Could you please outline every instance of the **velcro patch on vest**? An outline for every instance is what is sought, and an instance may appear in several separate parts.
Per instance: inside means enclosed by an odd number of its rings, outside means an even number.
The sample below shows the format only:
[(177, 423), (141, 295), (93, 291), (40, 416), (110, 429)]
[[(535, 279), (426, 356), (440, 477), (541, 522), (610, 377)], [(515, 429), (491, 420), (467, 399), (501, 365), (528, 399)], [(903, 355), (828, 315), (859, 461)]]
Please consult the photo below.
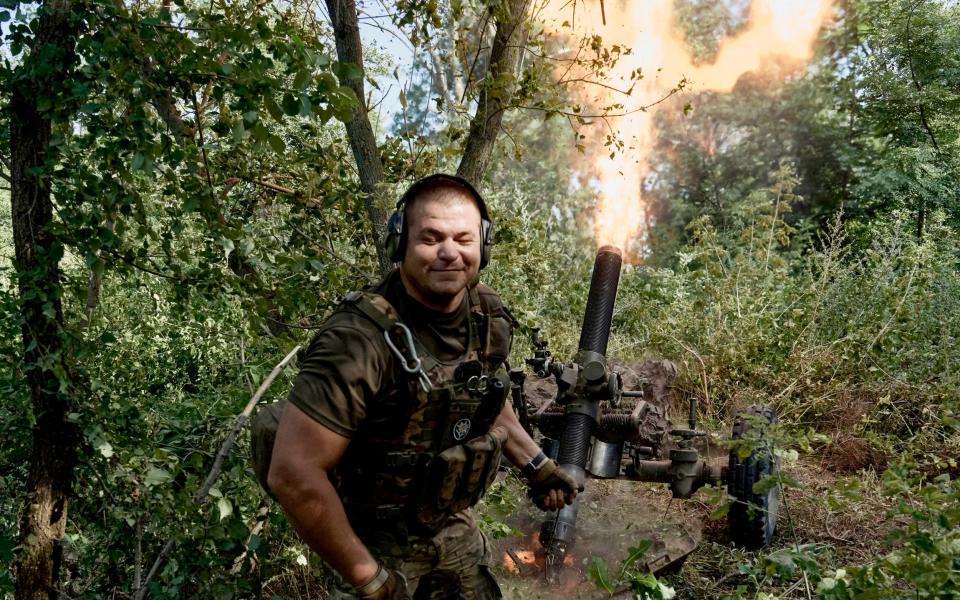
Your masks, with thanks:
[(472, 421), (468, 418), (464, 417), (455, 422), (452, 427), (451, 433), (453, 440), (460, 442), (466, 439), (472, 427)]

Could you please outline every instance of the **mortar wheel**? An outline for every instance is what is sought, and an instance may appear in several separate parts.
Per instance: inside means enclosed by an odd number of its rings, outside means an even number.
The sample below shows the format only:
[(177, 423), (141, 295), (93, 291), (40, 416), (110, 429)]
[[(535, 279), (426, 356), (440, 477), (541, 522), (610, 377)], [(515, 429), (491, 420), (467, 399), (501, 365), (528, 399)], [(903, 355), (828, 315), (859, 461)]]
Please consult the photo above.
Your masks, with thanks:
[[(736, 447), (730, 450), (727, 483), (727, 492), (734, 499), (729, 509), (728, 522), (732, 541), (739, 546), (751, 549), (757, 549), (767, 545), (771, 542), (777, 523), (781, 491), (779, 483), (759, 493), (754, 491), (754, 484), (770, 476), (775, 476), (779, 469), (779, 462), (772, 454), (773, 448), (763, 430), (754, 441), (754, 447), (749, 457), (741, 460)], [(763, 418), (768, 423), (776, 422), (776, 413), (772, 407), (753, 405), (736, 414), (732, 434), (734, 440), (744, 439), (752, 424)]]

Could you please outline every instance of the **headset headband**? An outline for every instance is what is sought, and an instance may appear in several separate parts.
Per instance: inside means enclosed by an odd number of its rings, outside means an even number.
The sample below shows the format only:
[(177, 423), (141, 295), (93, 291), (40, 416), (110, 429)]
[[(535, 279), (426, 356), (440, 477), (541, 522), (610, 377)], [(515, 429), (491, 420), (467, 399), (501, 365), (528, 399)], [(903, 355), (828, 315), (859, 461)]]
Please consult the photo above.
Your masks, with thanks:
[(456, 175), (438, 173), (421, 178), (412, 184), (398, 201), (395, 208), (399, 211), (405, 210), (407, 203), (424, 191), (441, 187), (445, 184), (455, 188), (462, 188), (468, 191), (478, 206), (482, 219), (490, 220), (484, 198), (468, 180)]

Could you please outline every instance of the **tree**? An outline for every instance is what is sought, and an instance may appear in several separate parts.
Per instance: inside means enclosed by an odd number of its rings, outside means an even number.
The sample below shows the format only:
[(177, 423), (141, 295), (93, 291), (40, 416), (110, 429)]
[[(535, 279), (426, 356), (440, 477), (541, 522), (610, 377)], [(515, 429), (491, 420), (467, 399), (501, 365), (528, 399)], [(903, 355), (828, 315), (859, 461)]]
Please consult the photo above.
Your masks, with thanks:
[(67, 420), (77, 389), (70, 376), (69, 345), (65, 331), (61, 299), (63, 295), (59, 264), (65, 248), (52, 233), (51, 176), (57, 153), (51, 145), (53, 107), (64, 94), (65, 84), (77, 61), (74, 47), (82, 26), (82, 6), (67, 0), (57, 0), (44, 4), (40, 10), (37, 31), (28, 56), (14, 74), (10, 87), (11, 206), (17, 271), (21, 302), (23, 350), (35, 421), (28, 490), (21, 522), (20, 542), (22, 549), (14, 567), (17, 578), (16, 595), (18, 599), (55, 597), (60, 556), (60, 543), (66, 524), (77, 451), (78, 428)]
[[(489, 56), (489, 67), (482, 83), (482, 87), (457, 174), (479, 185), (488, 166), (504, 113), (510, 105), (517, 82), (519, 59), (525, 46), (528, 29), (524, 25), (528, 18), (529, 0), (511, 0), (492, 5), (490, 9), (497, 32)], [(375, 231), (385, 231), (386, 219), (385, 174), (367, 113), (362, 76), (353, 79), (352, 88), (360, 102), (347, 126), (347, 132), (357, 165), (369, 217)], [(353, 0), (327, 0), (327, 7), (337, 42), (338, 57), (342, 62), (357, 65), (362, 75), (363, 60), (356, 6)], [(393, 266), (385, 254), (382, 244), (377, 244), (381, 273), (386, 274)]]
[[(333, 61), (324, 58), (322, 39), (305, 44), (290, 10), (263, 15), (259, 4), (251, 11), (227, 13), (167, 3), (132, 14), (123, 3), (53, 1), (41, 4), (34, 15), (21, 6), (10, 27), (12, 55), (4, 66), (4, 90), (9, 97), (11, 202), (23, 337), (23, 360), (33, 404), (33, 442), (15, 571), (17, 598), (56, 597), (61, 548), (77, 461), (99, 428), (91, 425), (95, 411), (81, 400), (90, 393), (83, 375), (96, 351), (61, 305), (72, 292), (65, 287), (58, 266), (67, 251), (84, 258), (91, 269), (83, 325), (89, 329), (106, 266), (121, 274), (134, 269), (172, 282), (177, 294), (215, 294), (234, 287), (248, 290), (263, 323), (282, 315), (270, 302), (272, 289), (258, 275), (268, 263), (257, 261), (249, 234), (260, 218), (255, 208), (264, 189), (301, 207), (315, 203), (316, 182), (300, 187), (306, 194), (269, 182), (263, 152), (279, 154), (286, 149), (282, 128), (302, 119), (304, 125), (348, 118), (356, 97), (337, 83)], [(199, 233), (200, 246), (176, 249), (177, 241)], [(228, 196), (239, 184), (247, 188), (239, 203)], [(263, 122), (269, 115), (278, 125), (271, 132)], [(223, 261), (234, 276), (224, 280)], [(326, 161), (337, 162), (337, 153), (328, 151)], [(304, 135), (287, 138), (302, 143)], [(286, 163), (288, 170), (304, 166)]]
[[(770, 86), (762, 74), (745, 74), (730, 94), (702, 94), (684, 100), (689, 110), (661, 111), (654, 196), (657, 221), (656, 235), (662, 256), (670, 257), (675, 246), (665, 240), (687, 240), (686, 226), (701, 215), (708, 214), (721, 229), (737, 211), (738, 203), (771, 184), (779, 161), (787, 155), (796, 167), (800, 182), (792, 223), (806, 222), (809, 230), (823, 230), (841, 207), (847, 220), (863, 224), (902, 208), (914, 213), (916, 234), (922, 236), (929, 211), (943, 209), (956, 222), (958, 171), (956, 145), (960, 134), (953, 116), (960, 108), (957, 81), (957, 6), (922, 0), (884, 3), (852, 0), (839, 5), (836, 25), (824, 33), (813, 64), (781, 86)], [(729, 29), (729, 22), (703, 27), (700, 20), (715, 21), (715, 11), (685, 11), (685, 25), (696, 46), (710, 46), (712, 31)]]

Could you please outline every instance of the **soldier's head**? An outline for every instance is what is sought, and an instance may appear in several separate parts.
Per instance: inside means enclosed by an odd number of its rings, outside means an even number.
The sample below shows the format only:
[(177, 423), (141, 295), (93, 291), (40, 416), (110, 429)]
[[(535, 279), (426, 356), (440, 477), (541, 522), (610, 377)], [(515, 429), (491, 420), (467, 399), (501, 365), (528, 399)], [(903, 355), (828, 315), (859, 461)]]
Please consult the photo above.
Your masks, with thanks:
[(406, 193), (400, 207), (402, 221), (398, 245), (394, 250), (394, 258), (400, 261), (400, 275), (408, 293), (426, 306), (441, 311), (452, 311), (459, 306), (466, 288), (477, 276), (486, 256), (485, 245), (489, 243), (489, 221), (481, 198), (473, 188), (456, 178), (437, 176), (418, 182)]

